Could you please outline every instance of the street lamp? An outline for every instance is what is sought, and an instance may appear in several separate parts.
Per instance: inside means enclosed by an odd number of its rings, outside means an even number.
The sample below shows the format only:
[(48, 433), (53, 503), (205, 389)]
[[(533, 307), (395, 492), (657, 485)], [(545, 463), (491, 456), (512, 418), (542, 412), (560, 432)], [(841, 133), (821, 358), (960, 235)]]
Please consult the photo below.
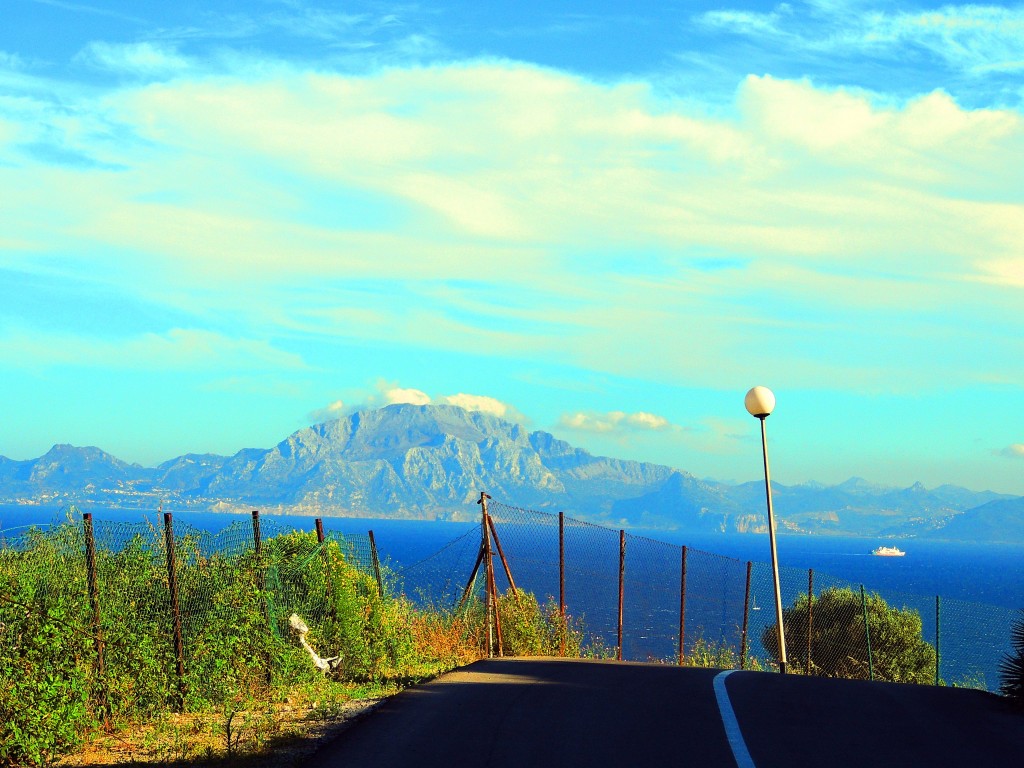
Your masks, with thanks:
[(787, 663), (781, 594), (776, 545), (775, 529), (765, 425), (766, 418), (770, 415), (776, 403), (774, 394), (767, 387), (755, 386), (746, 393), (745, 406), (748, 412), (760, 420), (763, 455), (772, 569), (773, 573), (776, 614), (779, 642), (780, 673), (785, 674)]

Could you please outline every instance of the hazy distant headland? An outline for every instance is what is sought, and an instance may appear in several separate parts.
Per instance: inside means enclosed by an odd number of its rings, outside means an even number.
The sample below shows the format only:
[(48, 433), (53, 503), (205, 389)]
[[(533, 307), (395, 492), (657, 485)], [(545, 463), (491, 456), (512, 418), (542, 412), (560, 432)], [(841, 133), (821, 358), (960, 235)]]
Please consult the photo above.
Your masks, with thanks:
[[(729, 484), (699, 479), (679, 468), (597, 456), (541, 431), (527, 432), (521, 425), (452, 405), (401, 405), (366, 411), (299, 430), (270, 449), (244, 449), (232, 456), (188, 453), (152, 468), (126, 463), (97, 448), (58, 445), (37, 459), (16, 461), (0, 456), (0, 503), (58, 505), (76, 503), (94, 511), (107, 507), (154, 509), (161, 502), (166, 508), (216, 511), (259, 509), (269, 512), (327, 516), (458, 520), (476, 517), (475, 501), (482, 489), (507, 504), (545, 511), (560, 511), (585, 520), (618, 526), (673, 529), (696, 532), (766, 532), (763, 482)], [(926, 490), (919, 482), (907, 488), (882, 487), (854, 478), (833, 487), (812, 483), (789, 486), (772, 484), (779, 525), (786, 532), (891, 537), (921, 536), (981, 541), (1024, 541), (1024, 498), (948, 485)]]

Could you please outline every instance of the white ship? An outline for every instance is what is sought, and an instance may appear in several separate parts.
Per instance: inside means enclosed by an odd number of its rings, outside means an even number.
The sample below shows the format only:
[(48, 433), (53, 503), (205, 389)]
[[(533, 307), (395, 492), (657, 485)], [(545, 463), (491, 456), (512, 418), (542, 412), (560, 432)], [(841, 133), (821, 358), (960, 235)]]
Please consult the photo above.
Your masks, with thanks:
[(905, 552), (896, 547), (891, 547), (881, 546), (873, 550), (872, 554), (877, 556), (894, 557), (900, 557), (905, 556)]

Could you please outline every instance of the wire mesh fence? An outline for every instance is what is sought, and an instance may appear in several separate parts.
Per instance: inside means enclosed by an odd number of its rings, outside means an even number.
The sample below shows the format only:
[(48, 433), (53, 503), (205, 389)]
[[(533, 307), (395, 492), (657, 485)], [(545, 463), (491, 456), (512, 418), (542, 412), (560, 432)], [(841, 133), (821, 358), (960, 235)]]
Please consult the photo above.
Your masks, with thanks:
[[(596, 652), (636, 661), (662, 661), (707, 666), (778, 670), (781, 657), (772, 570), (768, 563), (748, 562), (684, 546), (673, 545), (567, 517), (491, 502), (489, 509), (517, 587), (560, 606), (584, 627), (587, 645)], [(781, 567), (779, 577), (788, 672), (801, 674), (999, 689), (999, 664), (1010, 649), (1011, 627), (1019, 612), (996, 606), (871, 587), (812, 571)], [(430, 595), (433, 602), (455, 601), (463, 586), (458, 580), (469, 575), (480, 543), (479, 532), (470, 531), (430, 558), (402, 571), (402, 587), (411, 595)]]
[(216, 534), (165, 518), (163, 524), (94, 521), (87, 513), (77, 522), (5, 533), (0, 545), (0, 700), (5, 706), (26, 695), (50, 711), (46, 716), (71, 722), (87, 707), (98, 705), (108, 716), (128, 712), (141, 717), (171, 708), (201, 708), (204, 702), (227, 702), (242, 691), (266, 685), (275, 664), (280, 665), (284, 648), (290, 648), (289, 615), (297, 610), (325, 636), (331, 635), (332, 583), (357, 582), (364, 595), (373, 590), (375, 558), (368, 535), (345, 535), (294, 531), (270, 520), (258, 521), (237, 521)]
[[(56, 622), (70, 631), (77, 643), (58, 650), (104, 667), (82, 685), (102, 680), (110, 708), (157, 711), (171, 701), (226, 695), (232, 687), (258, 685), (278, 641), (287, 640), (292, 612), (328, 635), (338, 607), (342, 563), (360, 578), (358, 589), (403, 594), (418, 605), (450, 611), (467, 594), (485, 589), (482, 578), (470, 579), (481, 556), (481, 528), (470, 529), (424, 559), (380, 570), (371, 536), (294, 530), (272, 519), (236, 521), (215, 534), (167, 518), (164, 525), (100, 521), (4, 534), (0, 547), (0, 638), (9, 644), (11, 630), (28, 611), (36, 617), (26, 631), (41, 633)], [(755, 669), (778, 669), (781, 655), (771, 566), (670, 544), (559, 515), (492, 502), (489, 511), (500, 553), (519, 589), (535, 594), (539, 603), (565, 612), (583, 631), (586, 652), (630, 660)], [(978, 603), (883, 590), (814, 572), (784, 567), (779, 571), (788, 671), (801, 674), (999, 688), (999, 663), (1008, 650), (1016, 611)], [(495, 580), (503, 591), (510, 583), (500, 567)]]

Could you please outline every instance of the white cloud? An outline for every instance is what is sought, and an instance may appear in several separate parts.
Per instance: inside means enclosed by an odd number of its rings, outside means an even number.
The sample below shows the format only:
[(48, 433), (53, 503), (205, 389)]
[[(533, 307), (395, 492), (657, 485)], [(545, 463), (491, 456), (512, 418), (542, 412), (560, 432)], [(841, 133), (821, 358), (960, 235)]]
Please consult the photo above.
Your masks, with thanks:
[[(191, 76), (169, 83), (65, 99), (62, 109), (37, 109), (33, 100), (0, 101), (0, 130), (9, 135), (51, 136), (55, 147), (72, 146), (120, 170), (65, 168), (24, 156), (0, 165), (0, 225), (11, 259), (32, 263), (56, 255), (124, 282), (126, 290), (165, 293), (192, 315), (216, 306), (265, 337), (284, 329), (305, 339), (340, 338), (500, 356), (719, 387), (751, 365), (826, 386), (934, 380), (925, 361), (948, 357), (949, 341), (921, 318), (940, 307), (943, 329), (976, 322), (1007, 329), (1016, 310), (991, 292), (1018, 285), (1024, 216), (1015, 169), (1024, 164), (1024, 119), (1014, 110), (966, 110), (941, 91), (897, 105), (860, 92), (821, 88), (810, 82), (751, 76), (739, 88), (735, 116), (711, 119), (696, 105), (662, 99), (642, 82), (609, 86), (530, 66), (489, 61), (344, 75), (275, 64), (217, 77)], [(993, 356), (945, 368), (943, 378), (1015, 371)], [(856, 339), (882, 328), (890, 360)], [(842, 347), (843, 357), (824, 360), (809, 349)], [(709, 262), (739, 266), (725, 271), (707, 268)]]
[(510, 407), (504, 403), (492, 397), (459, 393), (455, 395), (446, 396), (442, 398), (446, 403), (457, 406), (469, 411), (477, 411), (503, 418), (510, 412)]
[(774, 11), (766, 13), (732, 10), (722, 10), (708, 11), (696, 17), (695, 21), (701, 25), (737, 34), (755, 35), (759, 36), (780, 34), (779, 20), (789, 12), (789, 6), (784, 4)]
[(116, 72), (144, 76), (154, 76), (183, 73), (190, 67), (189, 61), (168, 45), (149, 42), (118, 44), (101, 41), (93, 41), (77, 54), (76, 59), (95, 67)]
[(1024, 443), (1015, 443), (1003, 448), (1000, 452), (1001, 455), (1011, 458), (1024, 459)]
[(347, 409), (344, 402), (340, 399), (330, 403), (324, 407), (310, 413), (308, 417), (309, 421), (315, 424), (338, 419), (344, 417), (350, 409)]
[(625, 420), (629, 425), (642, 429), (649, 430), (656, 430), (663, 429), (669, 426), (668, 420), (660, 416), (646, 412), (638, 412), (626, 415)]
[(385, 404), (402, 404), (425, 405), (429, 404), (432, 400), (430, 396), (420, 390), (408, 388), (391, 387), (384, 392)]
[(626, 413), (621, 411), (613, 411), (602, 414), (591, 412), (578, 412), (571, 414), (563, 414), (559, 420), (559, 427), (582, 432), (607, 433), (630, 431), (655, 431), (667, 429), (671, 426), (670, 422), (663, 417), (647, 412)]

